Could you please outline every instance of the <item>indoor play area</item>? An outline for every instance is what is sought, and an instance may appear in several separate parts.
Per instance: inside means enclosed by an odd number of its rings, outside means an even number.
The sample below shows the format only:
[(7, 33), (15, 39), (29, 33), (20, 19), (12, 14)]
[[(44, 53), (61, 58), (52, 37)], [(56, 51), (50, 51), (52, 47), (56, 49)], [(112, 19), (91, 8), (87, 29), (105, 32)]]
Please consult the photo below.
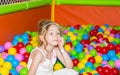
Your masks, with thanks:
[[(28, 75), (28, 70), (27, 65), (30, 54), (33, 49), (38, 46), (38, 32), (37, 34), (38, 27), (38, 23), (40, 20), (47, 19), (52, 20), (52, 21), (57, 23), (62, 27), (63, 37), (65, 42), (64, 44), (64, 48), (67, 53), (68, 53), (72, 60), (73, 66), (72, 70), (73, 69), (79, 73), (79, 75), (120, 75), (120, 1), (118, 0), (12, 0), (4, 0), (0, 0), (0, 26), (1, 24), (0, 31), (0, 75)], [(53, 68), (55, 72), (56, 71), (65, 68), (65, 67), (58, 59)]]

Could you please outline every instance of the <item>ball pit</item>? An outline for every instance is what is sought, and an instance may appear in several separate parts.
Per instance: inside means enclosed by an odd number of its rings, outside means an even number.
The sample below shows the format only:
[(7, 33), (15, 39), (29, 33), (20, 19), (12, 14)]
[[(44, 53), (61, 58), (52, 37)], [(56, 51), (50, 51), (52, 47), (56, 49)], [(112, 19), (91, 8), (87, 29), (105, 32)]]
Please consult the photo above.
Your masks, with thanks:
[[(119, 75), (120, 73), (120, 26), (118, 26), (112, 27), (107, 24), (106, 24), (102, 26), (94, 26), (90, 24), (88, 25), (77, 25), (73, 27), (67, 26), (69, 27), (64, 27), (63, 34), (64, 32), (63, 36), (65, 41), (64, 49), (67, 51), (71, 58), (73, 62), (74, 67), (72, 68), (75, 70), (80, 73), (78, 74), (81, 75)], [(34, 47), (35, 47), (38, 45), (37, 32), (33, 32), (27, 31), (21, 35), (15, 35), (12, 42), (5, 42), (4, 46), (0, 46), (0, 75), (27, 75), (28, 71), (27, 66), (28, 59), (30, 54)], [(54, 67), (54, 69), (55, 71), (64, 68), (63, 64), (62, 64), (59, 62), (57, 62)]]

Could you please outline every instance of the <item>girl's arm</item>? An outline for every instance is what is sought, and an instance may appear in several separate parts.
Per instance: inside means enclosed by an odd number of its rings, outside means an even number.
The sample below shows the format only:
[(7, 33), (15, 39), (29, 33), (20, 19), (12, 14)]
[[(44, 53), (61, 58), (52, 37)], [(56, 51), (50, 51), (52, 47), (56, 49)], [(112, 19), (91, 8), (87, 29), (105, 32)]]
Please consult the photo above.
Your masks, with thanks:
[(57, 47), (56, 49), (56, 53), (59, 60), (63, 63), (65, 67), (70, 68), (74, 67), (73, 66), (73, 65), (72, 61), (70, 57), (66, 51), (63, 52), (59, 51), (64, 49), (62, 48), (59, 50)]
[(32, 53), (33, 55), (32, 59), (32, 63), (29, 70), (28, 75), (35, 75), (37, 70), (38, 66), (40, 63), (42, 59), (42, 53), (41, 55), (40, 51), (37, 50)]
[(74, 67), (73, 66), (72, 60), (71, 59), (67, 52), (65, 51), (63, 47), (64, 43), (64, 39), (61, 37), (59, 40), (58, 48), (56, 48), (56, 51), (58, 59), (65, 65), (65, 67), (70, 68)]

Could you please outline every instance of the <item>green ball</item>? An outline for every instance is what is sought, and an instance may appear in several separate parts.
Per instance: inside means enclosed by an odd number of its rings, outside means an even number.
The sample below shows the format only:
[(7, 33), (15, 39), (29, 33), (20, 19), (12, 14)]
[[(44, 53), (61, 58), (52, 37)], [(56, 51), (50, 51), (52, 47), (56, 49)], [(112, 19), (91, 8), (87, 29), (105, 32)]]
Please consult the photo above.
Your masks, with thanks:
[(31, 35), (33, 37), (37, 35), (37, 32), (32, 32)]
[(82, 36), (78, 36), (77, 39), (77, 41), (81, 41), (82, 40)]
[(78, 72), (81, 70), (77, 67), (73, 67), (74, 70)]
[(77, 51), (75, 50), (71, 50), (70, 53), (71, 56), (77, 56)]
[(100, 63), (95, 63), (94, 66), (96, 69), (99, 65), (100, 67)]
[(22, 68), (20, 71), (20, 75), (28, 75), (28, 69), (26, 68)]
[(115, 38), (114, 41), (117, 43), (115, 44), (120, 44), (120, 39), (119, 38)]
[(30, 31), (26, 31), (27, 34), (31, 35), (31, 32)]
[(21, 42), (23, 41), (22, 38), (18, 38), (18, 41)]
[(117, 54), (118, 59), (120, 59), (120, 54)]
[(85, 72), (89, 72), (93, 70), (89, 67), (85, 67)]
[(85, 52), (81, 52), (78, 56), (79, 60), (82, 60), (85, 56)]
[(112, 61), (111, 59), (108, 63), (110, 66), (115, 67), (113, 59)]
[(106, 44), (102, 43), (101, 42), (100, 47), (104, 47), (105, 45)]
[(90, 50), (90, 55), (92, 56), (96, 56), (97, 55), (97, 51), (93, 49), (94, 50)]
[(29, 53), (33, 50), (33, 46), (31, 45), (27, 45), (26, 47), (26, 51)]
[(63, 35), (64, 40), (66, 41), (68, 39), (67, 35)]
[(72, 43), (73, 47), (77, 47), (76, 46), (78, 43), (78, 41), (73, 41)]

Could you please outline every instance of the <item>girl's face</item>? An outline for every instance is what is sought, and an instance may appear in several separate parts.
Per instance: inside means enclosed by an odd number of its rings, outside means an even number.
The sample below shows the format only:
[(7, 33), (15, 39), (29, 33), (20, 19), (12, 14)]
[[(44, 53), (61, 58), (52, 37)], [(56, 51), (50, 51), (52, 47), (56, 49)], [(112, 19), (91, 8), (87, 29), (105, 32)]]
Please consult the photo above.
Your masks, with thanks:
[(50, 45), (54, 46), (58, 45), (60, 37), (62, 37), (60, 35), (60, 31), (58, 27), (55, 25), (51, 25), (48, 29), (47, 33), (46, 34), (45, 39), (48, 45)]

